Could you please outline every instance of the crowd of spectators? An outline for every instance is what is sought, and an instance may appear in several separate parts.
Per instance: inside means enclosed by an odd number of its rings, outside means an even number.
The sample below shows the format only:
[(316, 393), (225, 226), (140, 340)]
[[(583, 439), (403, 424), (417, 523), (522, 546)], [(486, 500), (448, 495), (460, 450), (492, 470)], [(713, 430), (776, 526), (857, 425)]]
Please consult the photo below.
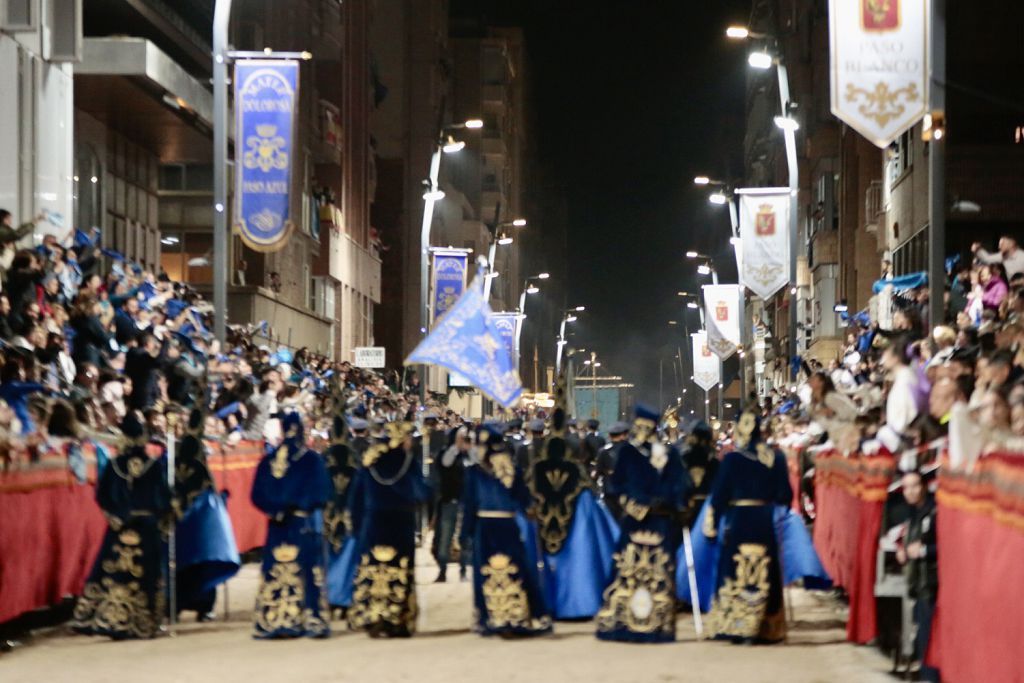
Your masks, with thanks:
[[(118, 444), (120, 425), (129, 411), (137, 411), (154, 439), (162, 438), (181, 412), (199, 404), (207, 410), (206, 437), (228, 440), (275, 438), (276, 421), (269, 418), (283, 409), (296, 408), (311, 420), (312, 433), (322, 441), (329, 439), (330, 394), (342, 385), (353, 402), (353, 415), (377, 427), (390, 420), (415, 418), (420, 406), (417, 375), (369, 371), (303, 349), (293, 350), (272, 343), (270, 325), (229, 326), (228, 340), (223, 345), (210, 334), (212, 307), (197, 291), (146, 265), (133, 262), (116, 251), (102, 247), (98, 230), (54, 235), (45, 215), (21, 226), (13, 226), (10, 213), (0, 209), (0, 470), (20, 459), (36, 460), (50, 450), (66, 454), (77, 473), (81, 443)], [(450, 418), (433, 400), (427, 406)], [(17, 246), (32, 241), (33, 247)]]

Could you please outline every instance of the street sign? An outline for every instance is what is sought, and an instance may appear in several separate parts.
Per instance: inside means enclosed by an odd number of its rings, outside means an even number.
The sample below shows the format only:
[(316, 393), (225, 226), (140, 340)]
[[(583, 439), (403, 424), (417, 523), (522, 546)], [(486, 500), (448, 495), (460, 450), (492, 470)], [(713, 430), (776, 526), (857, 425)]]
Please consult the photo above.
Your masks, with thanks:
[(876, 145), (884, 149), (925, 115), (929, 101), (929, 70), (928, 37), (930, 0), (831, 0), (829, 10), (831, 61), (831, 108), (834, 115)]
[(362, 368), (377, 369), (386, 367), (385, 354), (385, 347), (356, 347), (354, 350), (354, 366)]

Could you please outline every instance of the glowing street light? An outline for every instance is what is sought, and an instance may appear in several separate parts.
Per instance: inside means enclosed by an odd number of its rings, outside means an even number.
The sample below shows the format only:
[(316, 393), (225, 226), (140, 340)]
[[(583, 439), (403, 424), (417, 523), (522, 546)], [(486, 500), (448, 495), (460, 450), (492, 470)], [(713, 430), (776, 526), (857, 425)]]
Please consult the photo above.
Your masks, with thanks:
[(750, 36), (750, 32), (748, 28), (744, 26), (729, 26), (726, 30), (726, 37), (733, 39), (746, 39)]
[(528, 294), (535, 294), (539, 292), (540, 290), (539, 288), (533, 285), (532, 285), (528, 287), (527, 287), (525, 291)]
[(536, 278), (541, 280), (545, 280), (550, 278), (550, 274), (546, 272), (537, 275)]
[(515, 240), (509, 236), (505, 236), (498, 239), (497, 242), (498, 245), (505, 246), (512, 244)]
[(772, 55), (765, 51), (756, 51), (749, 54), (748, 59), (748, 64), (753, 68), (764, 70), (770, 69), (774, 62)]
[(464, 122), (463, 127), (470, 129), (480, 129), (484, 127), (484, 122), (480, 119), (470, 119)]
[(713, 204), (720, 205), (725, 205), (728, 201), (728, 197), (724, 193), (719, 191), (712, 194), (708, 197), (709, 201)]
[(800, 126), (798, 121), (790, 116), (774, 116), (774, 122), (777, 127), (784, 131), (788, 131), (792, 132), (798, 130)]
[(423, 199), (429, 202), (434, 202), (442, 200), (446, 196), (444, 191), (440, 189), (436, 189), (425, 193), (424, 192)]
[(527, 225), (527, 220), (523, 218), (519, 218), (512, 221), (512, 225), (515, 227), (523, 227)]
[(458, 152), (464, 149), (466, 145), (465, 141), (455, 140), (450, 134), (447, 138), (447, 142), (442, 147), (442, 151), (445, 153), (450, 154)]
[(702, 175), (700, 176), (696, 176), (693, 181), (695, 185), (707, 185), (711, 183), (711, 179), (707, 176)]

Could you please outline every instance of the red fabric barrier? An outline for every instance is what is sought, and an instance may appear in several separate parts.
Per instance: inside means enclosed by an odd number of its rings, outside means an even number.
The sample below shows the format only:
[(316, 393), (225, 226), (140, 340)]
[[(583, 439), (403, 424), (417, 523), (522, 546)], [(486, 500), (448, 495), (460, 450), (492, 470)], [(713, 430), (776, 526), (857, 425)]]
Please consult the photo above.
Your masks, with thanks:
[(939, 475), (937, 526), (939, 589), (929, 661), (941, 671), (943, 681), (951, 683), (971, 683), (978, 681), (1023, 682), (1024, 678), (1021, 653), (1024, 648), (1024, 595), (1020, 591), (1021, 569), (1024, 564), (1024, 455), (988, 455), (979, 460), (971, 472), (953, 471), (944, 466)]
[(815, 458), (815, 498), (817, 510), (814, 532), (814, 544), (825, 567), (836, 585), (846, 589), (850, 602), (850, 614), (847, 626), (847, 640), (858, 643), (867, 643), (877, 636), (876, 607), (874, 592), (876, 555), (884, 504), (895, 467), (894, 459), (888, 455), (848, 458), (836, 453), (819, 453)]
[[(90, 447), (84, 446), (90, 482), (79, 484), (68, 470), (66, 458), (61, 454), (49, 454), (30, 464), (24, 454), (18, 454), (0, 470), (0, 624), (26, 612), (55, 604), (65, 597), (78, 594), (82, 589), (106, 530), (106, 522), (95, 500), (95, 459)], [(228, 508), (239, 550), (243, 552), (262, 545), (266, 531), (266, 519), (250, 502), (250, 492), (257, 465), (262, 454), (261, 443), (241, 442), (224, 455), (216, 444), (211, 444), (210, 467), (218, 487), (229, 491)]]
[(267, 517), (251, 503), (251, 492), (257, 466), (263, 454), (262, 444), (255, 442), (242, 442), (233, 446), (229, 446), (230, 452), (225, 456), (219, 445), (211, 445), (207, 463), (219, 490), (226, 490), (228, 494), (226, 505), (232, 524), (238, 550), (243, 553), (263, 545), (267, 529)]

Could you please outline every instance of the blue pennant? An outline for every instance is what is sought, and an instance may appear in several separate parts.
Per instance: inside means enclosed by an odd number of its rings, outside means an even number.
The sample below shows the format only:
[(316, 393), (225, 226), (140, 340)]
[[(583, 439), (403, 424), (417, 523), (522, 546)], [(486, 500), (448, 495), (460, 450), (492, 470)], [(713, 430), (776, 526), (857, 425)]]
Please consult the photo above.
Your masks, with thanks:
[(490, 308), (483, 297), (483, 278), (478, 276), (449, 311), (437, 322), (434, 328), (405, 361), (405, 365), (425, 364), (443, 367), (466, 378), (483, 393), (506, 408), (512, 408), (518, 401), (523, 389), (513, 361), (503, 340)]

